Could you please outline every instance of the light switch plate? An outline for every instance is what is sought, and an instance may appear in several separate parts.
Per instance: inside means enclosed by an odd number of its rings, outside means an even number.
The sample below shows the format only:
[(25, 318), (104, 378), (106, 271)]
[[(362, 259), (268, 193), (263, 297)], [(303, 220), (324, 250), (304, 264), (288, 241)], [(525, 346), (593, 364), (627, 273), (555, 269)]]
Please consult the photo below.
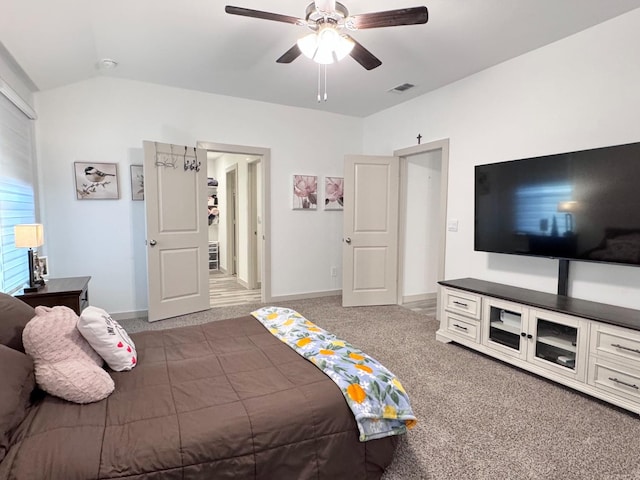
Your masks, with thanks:
[(457, 232), (458, 230), (458, 220), (456, 219), (449, 219), (447, 223), (447, 227), (448, 231), (453, 232)]

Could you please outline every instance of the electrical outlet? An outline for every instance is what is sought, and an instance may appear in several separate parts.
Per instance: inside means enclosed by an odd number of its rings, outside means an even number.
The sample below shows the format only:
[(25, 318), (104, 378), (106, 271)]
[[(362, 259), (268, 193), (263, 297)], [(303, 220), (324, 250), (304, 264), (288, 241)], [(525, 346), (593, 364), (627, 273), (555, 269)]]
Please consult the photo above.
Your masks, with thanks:
[(333, 266), (332, 266), (330, 270), (331, 275), (332, 277), (336, 277), (337, 275), (337, 267)]

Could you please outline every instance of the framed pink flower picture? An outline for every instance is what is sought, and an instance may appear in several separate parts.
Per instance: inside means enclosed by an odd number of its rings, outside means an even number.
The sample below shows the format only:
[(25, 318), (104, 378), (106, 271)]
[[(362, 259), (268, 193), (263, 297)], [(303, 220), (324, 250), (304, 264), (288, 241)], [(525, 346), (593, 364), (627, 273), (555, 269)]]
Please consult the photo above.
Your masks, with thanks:
[(325, 177), (325, 193), (324, 206), (325, 210), (343, 210), (343, 191), (344, 181), (343, 177)]
[(317, 176), (299, 175), (293, 175), (293, 210), (317, 210)]

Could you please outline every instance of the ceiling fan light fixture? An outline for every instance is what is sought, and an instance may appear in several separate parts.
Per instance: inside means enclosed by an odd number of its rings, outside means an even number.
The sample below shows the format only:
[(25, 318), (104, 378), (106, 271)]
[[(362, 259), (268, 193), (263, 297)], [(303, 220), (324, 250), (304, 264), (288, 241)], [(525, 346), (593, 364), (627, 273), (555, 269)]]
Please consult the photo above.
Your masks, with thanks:
[(338, 44), (335, 49), (335, 53), (338, 61), (341, 60), (351, 53), (355, 45), (355, 43), (352, 39), (345, 35), (340, 35), (339, 39)]
[(318, 38), (315, 33), (311, 33), (297, 40), (298, 47), (303, 54), (309, 59), (313, 59), (315, 54), (317, 50)]
[(335, 28), (328, 26), (323, 28), (317, 33), (311, 33), (299, 39), (297, 44), (301, 52), (307, 57), (320, 64), (330, 64), (341, 60), (351, 52), (355, 44), (350, 38), (344, 35), (340, 35)]
[(320, 30), (317, 35), (318, 39), (316, 53), (313, 60), (321, 64), (330, 64), (335, 62), (334, 54), (335, 48), (337, 47), (340, 36), (334, 28), (330, 27), (325, 27)]

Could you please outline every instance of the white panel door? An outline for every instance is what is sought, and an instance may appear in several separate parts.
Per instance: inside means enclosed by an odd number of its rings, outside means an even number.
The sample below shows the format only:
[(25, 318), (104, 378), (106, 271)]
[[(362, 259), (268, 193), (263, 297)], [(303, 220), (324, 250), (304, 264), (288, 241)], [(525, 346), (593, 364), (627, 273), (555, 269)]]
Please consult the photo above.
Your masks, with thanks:
[(207, 210), (207, 168), (206, 151), (192, 147), (180, 146), (144, 141), (144, 183), (146, 214), (149, 322), (203, 310), (210, 308), (208, 273), (208, 233)]
[(398, 214), (399, 184), (399, 157), (351, 155), (345, 157), (344, 180), (344, 227), (343, 250), (343, 306), (385, 305), (397, 303)]

